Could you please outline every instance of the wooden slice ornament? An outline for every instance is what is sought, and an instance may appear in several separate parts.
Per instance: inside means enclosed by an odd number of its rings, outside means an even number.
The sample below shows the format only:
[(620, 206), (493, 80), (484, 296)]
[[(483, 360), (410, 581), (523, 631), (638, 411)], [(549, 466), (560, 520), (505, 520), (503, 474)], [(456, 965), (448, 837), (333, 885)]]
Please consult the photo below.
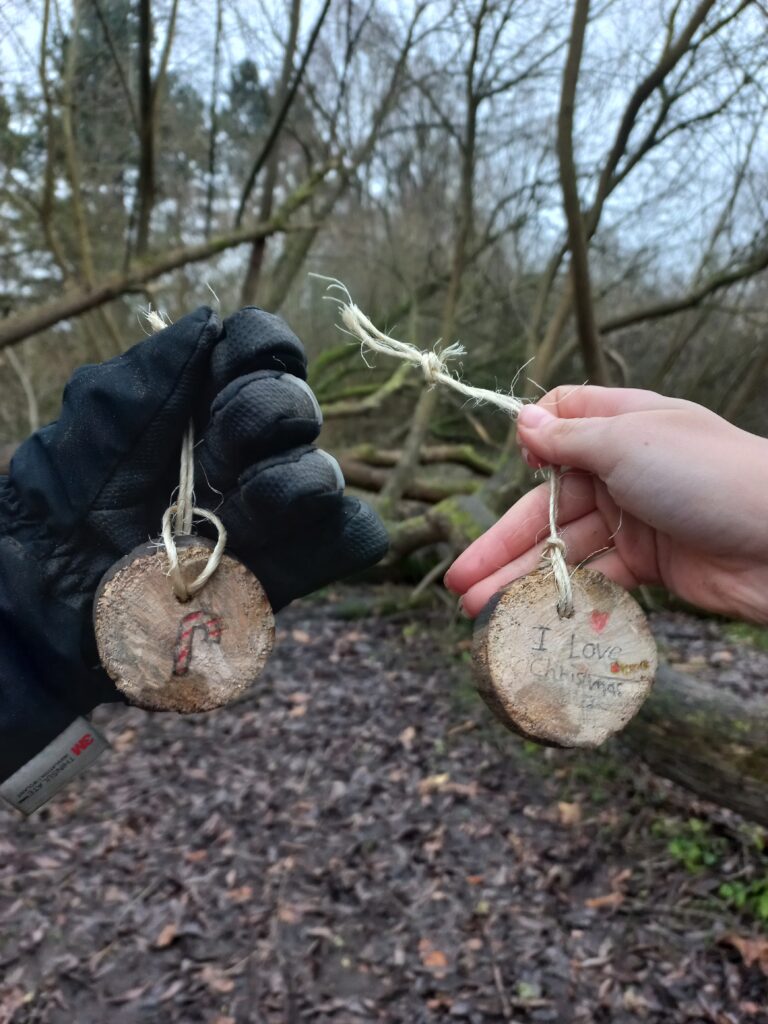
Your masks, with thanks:
[(657, 648), (643, 612), (631, 595), (600, 573), (583, 568), (572, 571), (573, 615), (562, 618), (556, 607), (557, 595), (552, 575), (544, 569), (514, 581), (494, 597), (478, 619), (473, 642), (473, 660), (477, 689), (498, 719), (509, 728), (540, 743), (563, 747), (596, 747), (625, 726), (641, 706), (651, 689), (657, 664)]
[[(247, 568), (225, 552), (226, 530), (216, 513), (194, 506), (194, 425), (190, 421), (182, 442), (177, 499), (163, 514), (161, 542), (139, 546), (112, 567), (101, 580), (94, 600), (94, 627), (101, 664), (129, 702), (151, 710), (170, 710), (185, 713), (208, 711), (236, 701), (248, 690), (266, 663), (274, 641), (274, 617), (264, 588)], [(218, 532), (216, 543), (192, 535), (195, 516), (209, 520)], [(151, 329), (162, 330), (167, 323), (151, 308), (145, 314)]]
[[(201, 590), (184, 603), (176, 595), (169, 579), (170, 560), (163, 545), (143, 545), (115, 564), (104, 576), (98, 588), (94, 606), (94, 623), (101, 664), (130, 703), (152, 710), (170, 710), (186, 713), (208, 711), (236, 701), (250, 688), (268, 659), (274, 640), (274, 618), (267, 596), (257, 578), (237, 560), (224, 553), (217, 569)], [(215, 548), (212, 542), (199, 537), (177, 537), (175, 541), (180, 570), (191, 581), (200, 575)]]

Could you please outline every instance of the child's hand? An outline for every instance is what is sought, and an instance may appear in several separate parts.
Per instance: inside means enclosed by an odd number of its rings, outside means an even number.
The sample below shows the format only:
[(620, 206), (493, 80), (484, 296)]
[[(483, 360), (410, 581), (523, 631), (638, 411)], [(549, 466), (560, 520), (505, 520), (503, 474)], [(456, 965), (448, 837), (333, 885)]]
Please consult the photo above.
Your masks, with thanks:
[[(578, 565), (600, 550), (609, 548), (588, 564), (628, 589), (643, 584), (661, 584), (680, 597), (712, 612), (768, 623), (768, 441), (739, 429), (699, 405), (640, 390), (566, 386), (557, 388), (520, 413), (517, 439), (530, 466), (549, 464), (573, 468), (563, 477), (559, 505), (559, 530), (566, 544), (568, 564)], [(464, 611), (474, 618), (496, 590), (536, 568), (548, 529), (549, 486), (543, 483), (525, 496), (458, 558), (445, 576), (446, 587), (461, 595)]]

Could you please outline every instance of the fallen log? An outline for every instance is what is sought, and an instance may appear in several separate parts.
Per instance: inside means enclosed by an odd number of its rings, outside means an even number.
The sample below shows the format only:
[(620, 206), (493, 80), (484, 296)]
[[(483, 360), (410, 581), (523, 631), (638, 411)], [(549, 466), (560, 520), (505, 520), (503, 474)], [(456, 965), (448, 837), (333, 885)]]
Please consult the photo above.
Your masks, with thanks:
[(768, 702), (741, 698), (729, 691), (676, 671), (667, 665), (660, 665), (651, 695), (622, 735), (622, 741), (645, 761), (653, 771), (682, 785), (704, 798), (733, 810), (762, 825), (768, 826)]
[(394, 564), (421, 548), (441, 543), (446, 544), (456, 553), (463, 550), (495, 522), (495, 516), (476, 495), (455, 495), (433, 506), (424, 513), (399, 522), (388, 524), (390, 551), (382, 564), (385, 568)]
[[(481, 475), (490, 476), (496, 468), (494, 462), (479, 453), (469, 444), (424, 445), (419, 452), (419, 463), (424, 465), (429, 464), (453, 464), (462, 465)], [(361, 444), (344, 452), (342, 457), (365, 463), (372, 466), (393, 467), (400, 461), (403, 452), (399, 449), (380, 449), (371, 444)]]
[[(480, 485), (477, 481), (464, 479), (448, 482), (414, 479), (406, 487), (403, 497), (428, 503), (437, 503), (458, 494), (472, 494)], [(338, 461), (345, 479), (349, 485), (372, 492), (380, 492), (389, 478), (389, 473), (384, 469), (377, 468), (354, 459), (341, 455)]]

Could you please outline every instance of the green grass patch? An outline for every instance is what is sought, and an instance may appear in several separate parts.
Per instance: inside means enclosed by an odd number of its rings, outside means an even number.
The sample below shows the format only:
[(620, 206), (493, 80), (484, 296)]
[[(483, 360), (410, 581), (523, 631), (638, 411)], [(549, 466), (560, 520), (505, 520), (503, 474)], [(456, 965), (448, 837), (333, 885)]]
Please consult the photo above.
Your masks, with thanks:
[(714, 891), (714, 901), (736, 912), (752, 923), (768, 931), (768, 856), (764, 831), (756, 827), (747, 825), (736, 831), (720, 831), (710, 822), (700, 818), (677, 819), (668, 817), (655, 820), (652, 829), (653, 834), (665, 842), (668, 854), (691, 874), (712, 876), (714, 882), (720, 881)]

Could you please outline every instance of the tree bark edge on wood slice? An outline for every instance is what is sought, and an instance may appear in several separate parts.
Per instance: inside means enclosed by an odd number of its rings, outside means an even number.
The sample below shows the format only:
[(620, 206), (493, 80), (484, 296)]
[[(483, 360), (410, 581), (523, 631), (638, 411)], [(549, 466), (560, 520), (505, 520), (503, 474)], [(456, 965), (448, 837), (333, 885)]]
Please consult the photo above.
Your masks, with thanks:
[(552, 573), (541, 570), (514, 581), (493, 597), (477, 620), (472, 651), (475, 684), (494, 715), (508, 728), (542, 744), (564, 747), (597, 747), (631, 720), (650, 692), (657, 665), (657, 649), (643, 611), (630, 594), (598, 572), (580, 567), (572, 572), (575, 615), (561, 619), (556, 611), (557, 593)]
[[(262, 671), (274, 643), (274, 616), (265, 592), (257, 578), (241, 563), (225, 553), (215, 573), (198, 594), (185, 603), (176, 598), (168, 574), (168, 557), (162, 545), (146, 544), (135, 549), (108, 570), (95, 593), (93, 620), (101, 664), (130, 703), (151, 710), (168, 710), (189, 713), (212, 710), (241, 698)], [(204, 537), (176, 537), (179, 562), (187, 579), (193, 580), (206, 564), (214, 545)]]

